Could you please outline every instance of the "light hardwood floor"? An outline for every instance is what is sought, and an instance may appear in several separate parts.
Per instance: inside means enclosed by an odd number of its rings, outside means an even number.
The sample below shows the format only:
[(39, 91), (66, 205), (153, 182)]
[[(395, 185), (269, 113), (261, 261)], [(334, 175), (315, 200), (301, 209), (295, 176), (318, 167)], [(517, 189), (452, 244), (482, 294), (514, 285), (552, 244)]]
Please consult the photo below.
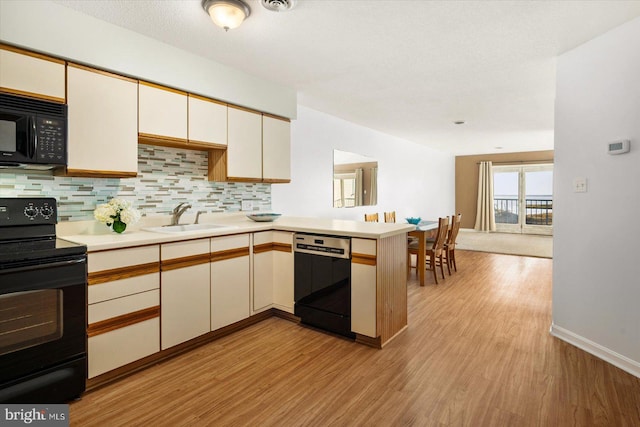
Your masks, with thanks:
[(71, 426), (397, 426), (640, 426), (640, 379), (550, 336), (552, 260), (457, 250), (459, 271), (436, 286), (430, 276), (425, 287), (418, 286), (414, 271), (409, 286), (409, 328), (380, 351), (275, 318), (270, 319), (90, 393), (70, 406)]

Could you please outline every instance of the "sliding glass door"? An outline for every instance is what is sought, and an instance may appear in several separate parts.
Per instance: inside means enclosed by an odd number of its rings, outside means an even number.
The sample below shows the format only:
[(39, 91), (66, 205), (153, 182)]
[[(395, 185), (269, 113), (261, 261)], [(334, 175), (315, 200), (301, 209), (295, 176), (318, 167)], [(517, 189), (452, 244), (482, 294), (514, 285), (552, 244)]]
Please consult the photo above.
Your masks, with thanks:
[(518, 233), (537, 234), (552, 234), (553, 180), (553, 165), (545, 164), (543, 165), (502, 166), (493, 166), (494, 192), (494, 206), (497, 231)]

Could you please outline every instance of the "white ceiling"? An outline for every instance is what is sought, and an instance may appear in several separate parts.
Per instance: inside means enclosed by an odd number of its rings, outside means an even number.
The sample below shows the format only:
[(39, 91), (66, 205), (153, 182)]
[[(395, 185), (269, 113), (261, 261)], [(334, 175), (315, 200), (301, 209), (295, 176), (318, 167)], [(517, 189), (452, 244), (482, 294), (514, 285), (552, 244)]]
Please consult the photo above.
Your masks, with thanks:
[[(239, 28), (226, 32), (214, 25), (202, 9), (200, 0), (160, 1), (130, 0), (61, 0), (55, 2), (268, 80), (296, 88), (300, 104), (388, 134), (458, 155), (553, 149), (553, 135), (556, 56), (640, 15), (640, 1), (436, 1), (400, 0), (299, 0), (292, 11), (278, 13), (265, 10), (258, 0), (247, 0), (252, 14)], [(455, 120), (465, 120), (465, 125), (453, 125)]]

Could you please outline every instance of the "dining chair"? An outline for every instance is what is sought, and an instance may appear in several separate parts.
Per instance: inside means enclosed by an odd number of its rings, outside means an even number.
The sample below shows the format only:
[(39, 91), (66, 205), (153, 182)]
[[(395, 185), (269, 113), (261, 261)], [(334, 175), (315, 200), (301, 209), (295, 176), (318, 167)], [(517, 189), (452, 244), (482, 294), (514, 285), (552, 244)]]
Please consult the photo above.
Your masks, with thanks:
[[(436, 285), (438, 283), (436, 267), (440, 267), (442, 278), (445, 279), (444, 270), (444, 263), (443, 259), (444, 253), (444, 245), (447, 237), (447, 233), (449, 226), (449, 217), (445, 217), (438, 220), (438, 227), (435, 240), (426, 244), (427, 270), (432, 271)], [(411, 265), (410, 261), (412, 253), (417, 255), (419, 248), (419, 241), (408, 245), (408, 268), (410, 271)], [(416, 264), (416, 270), (420, 267)]]
[(384, 217), (385, 223), (395, 223), (396, 221), (396, 215), (395, 211), (390, 211), (392, 212), (384, 212)]
[(371, 214), (364, 214), (365, 220), (367, 222), (377, 222), (379, 221), (378, 217), (378, 213), (375, 213)]
[(458, 213), (456, 216), (452, 215), (451, 220), (451, 225), (447, 234), (446, 239), (444, 246), (444, 262), (447, 266), (448, 271), (451, 276), (451, 267), (453, 266), (455, 272), (457, 272), (457, 267), (455, 257), (455, 248), (457, 236), (460, 228), (462, 214)]

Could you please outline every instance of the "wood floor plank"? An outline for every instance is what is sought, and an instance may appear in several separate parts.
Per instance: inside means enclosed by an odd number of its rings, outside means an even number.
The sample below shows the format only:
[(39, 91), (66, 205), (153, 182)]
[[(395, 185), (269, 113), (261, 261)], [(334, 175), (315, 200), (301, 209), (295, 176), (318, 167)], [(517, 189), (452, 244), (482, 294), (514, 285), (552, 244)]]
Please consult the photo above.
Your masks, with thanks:
[(72, 426), (341, 426), (640, 426), (640, 379), (551, 336), (551, 260), (546, 259), (461, 251), (457, 254), (459, 271), (435, 286), (430, 275), (424, 287), (419, 286), (413, 271), (408, 290), (408, 329), (380, 351), (274, 317), (86, 394), (69, 408)]

